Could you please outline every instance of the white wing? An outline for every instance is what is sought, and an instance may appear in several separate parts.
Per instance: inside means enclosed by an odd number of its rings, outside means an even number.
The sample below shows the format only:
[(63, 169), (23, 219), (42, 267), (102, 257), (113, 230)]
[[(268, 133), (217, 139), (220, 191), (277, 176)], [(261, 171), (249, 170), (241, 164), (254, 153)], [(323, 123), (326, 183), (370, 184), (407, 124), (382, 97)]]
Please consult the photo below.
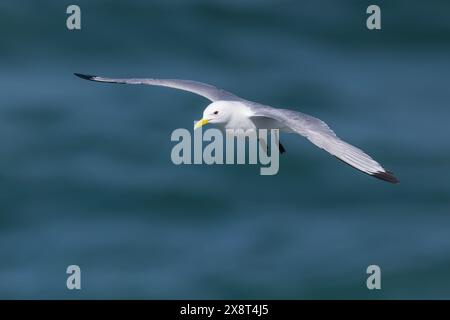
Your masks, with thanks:
[(191, 92), (204, 97), (212, 101), (223, 100), (231, 101), (238, 100), (243, 100), (242, 98), (238, 97), (231, 93), (213, 86), (199, 82), (187, 80), (171, 79), (132, 78), (126, 79), (105, 78), (91, 75), (87, 75), (75, 73), (75, 75), (83, 79), (100, 82), (126, 84), (141, 84), (168, 87)]
[(285, 128), (306, 137), (310, 141), (317, 146), (325, 150), (339, 159), (359, 170), (376, 178), (393, 183), (398, 183), (398, 181), (392, 172), (387, 171), (377, 162), (368, 155), (358, 148), (347, 143), (338, 138), (334, 132), (329, 128), (327, 124), (319, 119), (313, 117), (299, 112), (283, 109), (279, 109), (253, 103), (249, 105), (254, 114), (251, 120), (256, 120), (261, 117), (276, 120), (278, 128)]

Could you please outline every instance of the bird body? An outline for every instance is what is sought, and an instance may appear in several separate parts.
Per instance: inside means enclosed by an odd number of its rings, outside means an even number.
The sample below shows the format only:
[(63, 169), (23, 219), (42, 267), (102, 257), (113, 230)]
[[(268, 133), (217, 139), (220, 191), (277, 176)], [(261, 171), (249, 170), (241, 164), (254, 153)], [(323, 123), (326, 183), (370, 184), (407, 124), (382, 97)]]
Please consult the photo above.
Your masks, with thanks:
[(168, 79), (115, 79), (79, 74), (74, 74), (79, 77), (88, 80), (100, 82), (128, 84), (140, 84), (170, 87), (198, 94), (212, 101), (205, 109), (203, 113), (203, 118), (196, 123), (195, 129), (209, 123), (214, 124), (222, 129), (240, 130), (278, 129), (283, 132), (296, 133), (305, 137), (311, 142), (320, 148), (328, 152), (340, 160), (357, 169), (369, 175), (391, 183), (397, 183), (398, 181), (392, 172), (386, 170), (376, 161), (360, 149), (341, 140), (327, 124), (321, 120), (312, 116), (292, 110), (275, 108), (246, 100), (226, 91), (207, 84), (188, 80)]

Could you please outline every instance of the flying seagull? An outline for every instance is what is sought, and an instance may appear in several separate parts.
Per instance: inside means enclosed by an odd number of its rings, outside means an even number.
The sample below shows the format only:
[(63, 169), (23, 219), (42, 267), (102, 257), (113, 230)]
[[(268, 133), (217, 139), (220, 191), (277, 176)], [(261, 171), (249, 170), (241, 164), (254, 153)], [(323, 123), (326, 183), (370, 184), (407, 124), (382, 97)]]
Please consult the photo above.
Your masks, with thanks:
[[(246, 100), (222, 89), (217, 88), (211, 85), (189, 80), (169, 79), (134, 78), (123, 79), (108, 78), (74, 73), (80, 78), (92, 81), (123, 84), (142, 84), (168, 87), (191, 92), (209, 99), (212, 103), (205, 108), (202, 119), (197, 122), (195, 126), (197, 128), (209, 123), (218, 125), (226, 129), (256, 129), (260, 128), (271, 129), (278, 129), (285, 132), (296, 133), (305, 137), (311, 142), (351, 166), (373, 177), (392, 183), (398, 183), (397, 179), (392, 172), (385, 170), (381, 165), (360, 149), (345, 142), (336, 136), (326, 123), (319, 119), (306, 114), (291, 110), (275, 108)], [(280, 151), (283, 153), (284, 149), (280, 144)]]

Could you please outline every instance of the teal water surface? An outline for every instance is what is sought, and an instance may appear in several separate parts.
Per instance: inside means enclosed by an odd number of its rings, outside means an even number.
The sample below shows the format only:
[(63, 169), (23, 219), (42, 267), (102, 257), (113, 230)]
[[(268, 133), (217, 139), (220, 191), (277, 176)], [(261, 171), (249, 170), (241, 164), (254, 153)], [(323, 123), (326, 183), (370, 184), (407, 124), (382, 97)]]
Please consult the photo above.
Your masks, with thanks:
[[(378, 1), (382, 14), (382, 31), (369, 31), (365, 24), (368, 1), (78, 1), (82, 11), (82, 30), (66, 30), (66, 8), (70, 3), (63, 1), (3, 1), (0, 5), (0, 232), (0, 298), (26, 299), (131, 298), (148, 299), (184, 298), (345, 299), (450, 298), (450, 106), (450, 26), (448, 1)], [(165, 88), (97, 84), (76, 78), (73, 72), (119, 77), (185, 78), (210, 83), (254, 101), (308, 113), (326, 121), (340, 137), (362, 148), (397, 175), (401, 183), (395, 186), (369, 177), (346, 166), (297, 135), (282, 136), (287, 153), (280, 158), (280, 172), (274, 176), (260, 176), (258, 166), (174, 165), (170, 159), (170, 135), (175, 128), (191, 128), (209, 102), (198, 96)], [(370, 292), (366, 286), (366, 268), (373, 263), (382, 269), (382, 290)], [(66, 290), (66, 268), (73, 263), (82, 269), (82, 290)]]

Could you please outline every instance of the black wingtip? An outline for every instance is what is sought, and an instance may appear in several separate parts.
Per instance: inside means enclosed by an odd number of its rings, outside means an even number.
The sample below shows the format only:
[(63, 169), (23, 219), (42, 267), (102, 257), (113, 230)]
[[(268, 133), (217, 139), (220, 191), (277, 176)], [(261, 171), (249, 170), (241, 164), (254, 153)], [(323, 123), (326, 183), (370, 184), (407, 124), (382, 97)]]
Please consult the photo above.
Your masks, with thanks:
[(385, 171), (387, 172), (377, 172), (370, 175), (374, 176), (376, 178), (395, 184), (399, 183), (399, 180), (395, 177), (393, 173), (389, 171)]
[(74, 73), (74, 75), (80, 78), (87, 80), (94, 81), (93, 79), (97, 76), (91, 75), (87, 75), (78, 73)]

